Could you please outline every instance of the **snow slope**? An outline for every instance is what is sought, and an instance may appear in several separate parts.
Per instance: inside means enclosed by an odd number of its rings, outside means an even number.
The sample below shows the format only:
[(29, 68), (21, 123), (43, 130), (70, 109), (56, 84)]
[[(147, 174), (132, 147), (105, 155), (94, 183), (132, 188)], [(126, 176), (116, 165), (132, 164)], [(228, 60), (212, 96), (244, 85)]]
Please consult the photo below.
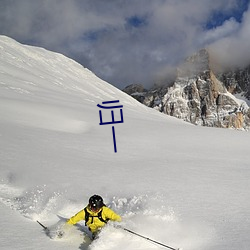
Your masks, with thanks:
[[(161, 247), (109, 225), (100, 233), (100, 238), (91, 244), (83, 232), (85, 230), (83, 224), (70, 228), (63, 239), (50, 239), (36, 222), (38, 220), (53, 228), (59, 220), (58, 215), (68, 218), (84, 207), (87, 203), (89, 196), (96, 193), (102, 195), (107, 205), (113, 209), (123, 217), (123, 226), (138, 233), (173, 247), (180, 247), (186, 250), (209, 250), (216, 249), (225, 250), (250, 250), (250, 200), (249, 133), (240, 131), (196, 127), (143, 106), (132, 98), (97, 77), (91, 72), (75, 62), (61, 55), (39, 48), (22, 45), (7, 37), (0, 36), (0, 210), (2, 215), (1, 222), (0, 249), (43, 249), (138, 250), (163, 249)], [(115, 125), (117, 149), (118, 153), (114, 153), (111, 125), (99, 126), (99, 108), (95, 105), (118, 99), (123, 106), (124, 123)], [(102, 110), (106, 121), (110, 119), (110, 110)], [(115, 119), (119, 119), (118, 114), (115, 110)]]

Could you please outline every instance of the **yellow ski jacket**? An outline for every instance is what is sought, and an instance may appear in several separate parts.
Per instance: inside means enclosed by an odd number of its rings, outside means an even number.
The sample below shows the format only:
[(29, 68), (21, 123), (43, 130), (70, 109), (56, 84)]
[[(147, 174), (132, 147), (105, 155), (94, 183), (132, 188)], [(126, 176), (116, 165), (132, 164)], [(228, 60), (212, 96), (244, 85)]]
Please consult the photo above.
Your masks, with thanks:
[[(92, 233), (95, 233), (107, 223), (103, 222), (109, 220), (121, 222), (121, 217), (112, 210), (109, 208), (105, 206), (103, 206), (99, 211), (95, 212), (91, 211), (88, 207), (85, 208), (89, 214), (89, 216), (88, 221), (85, 221), (86, 224)], [(85, 210), (83, 209), (73, 216), (67, 221), (67, 225), (68, 224), (74, 225), (75, 224), (81, 220), (85, 220)], [(103, 220), (105, 221), (103, 221), (98, 218), (98, 216), (100, 213), (101, 211), (101, 217)]]

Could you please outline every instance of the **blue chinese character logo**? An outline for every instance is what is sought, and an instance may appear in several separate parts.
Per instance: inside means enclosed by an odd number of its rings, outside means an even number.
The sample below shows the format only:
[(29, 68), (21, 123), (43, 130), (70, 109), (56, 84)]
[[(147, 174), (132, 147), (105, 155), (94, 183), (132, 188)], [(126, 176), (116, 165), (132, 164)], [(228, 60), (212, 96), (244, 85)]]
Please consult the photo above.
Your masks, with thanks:
[[(99, 125), (104, 125), (115, 124), (122, 123), (124, 122), (123, 117), (123, 111), (122, 109), (123, 105), (109, 106), (105, 106), (110, 104), (113, 105), (115, 103), (119, 103), (119, 100), (114, 100), (116, 101), (110, 101), (102, 102), (102, 105), (98, 104), (97, 106), (102, 109), (119, 109), (120, 107), (120, 120), (116, 121), (115, 119), (114, 112), (115, 111), (111, 110), (111, 116), (112, 120), (107, 122), (103, 122), (102, 111), (103, 110), (99, 110), (99, 113), (100, 121)], [(116, 143), (115, 130), (114, 126), (112, 126), (113, 141), (114, 145), (114, 151), (116, 154), (117, 150)]]

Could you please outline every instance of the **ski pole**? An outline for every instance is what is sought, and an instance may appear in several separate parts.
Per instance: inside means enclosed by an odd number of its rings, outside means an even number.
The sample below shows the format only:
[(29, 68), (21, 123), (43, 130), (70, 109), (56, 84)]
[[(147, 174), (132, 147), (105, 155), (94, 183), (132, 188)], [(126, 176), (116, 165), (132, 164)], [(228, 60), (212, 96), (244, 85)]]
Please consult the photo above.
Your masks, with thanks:
[(125, 228), (121, 228), (124, 230), (130, 233), (145, 239), (152, 242), (167, 248), (173, 250), (181, 250), (178, 248), (174, 248), (166, 245), (162, 243), (156, 241), (144, 236), (130, 230)]
[(48, 228), (42, 224), (42, 223), (37, 220), (37, 223), (43, 227), (45, 229), (43, 230), (48, 230)]

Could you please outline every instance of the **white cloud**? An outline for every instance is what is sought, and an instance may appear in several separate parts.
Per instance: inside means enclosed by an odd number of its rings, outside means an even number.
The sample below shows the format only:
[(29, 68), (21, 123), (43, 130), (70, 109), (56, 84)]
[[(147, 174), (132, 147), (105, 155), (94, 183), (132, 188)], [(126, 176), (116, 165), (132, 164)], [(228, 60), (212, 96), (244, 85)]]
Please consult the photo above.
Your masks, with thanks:
[(242, 21), (234, 31), (227, 36), (217, 40), (210, 45), (210, 49), (216, 57), (216, 60), (220, 63), (226, 66), (247, 66), (250, 62), (250, 57), (249, 53), (250, 49), (250, 8), (244, 15)]
[[(70, 1), (62, 0), (33, 1), (31, 0), (13, 1), (1, 0), (0, 5), (0, 33), (8, 35), (22, 42), (30, 42), (65, 54), (78, 60), (101, 77), (120, 87), (133, 82), (140, 82), (146, 84), (150, 84), (155, 80), (155, 76), (162, 78), (166, 68), (171, 67), (187, 56), (199, 49), (211, 43), (220, 51), (223, 44), (229, 47), (234, 46), (239, 38), (244, 43), (244, 40), (249, 38), (249, 27), (246, 14), (241, 25), (235, 19), (231, 18), (215, 29), (208, 31), (204, 28), (216, 11), (220, 11), (229, 15), (240, 1), (234, 0), (199, 0), (153, 0), (115, 0), (74, 0)], [(131, 25), (131, 17), (137, 17), (144, 22), (138, 27)], [(237, 38), (230, 35), (237, 34)]]
[(215, 41), (217, 41), (224, 38), (232, 35), (233, 34), (237, 33), (238, 29), (239, 29), (240, 25), (234, 18), (230, 18), (230, 19), (225, 21), (222, 25), (215, 28), (209, 30), (205, 30), (203, 34), (201, 34), (200, 43), (203, 44), (210, 44)]

